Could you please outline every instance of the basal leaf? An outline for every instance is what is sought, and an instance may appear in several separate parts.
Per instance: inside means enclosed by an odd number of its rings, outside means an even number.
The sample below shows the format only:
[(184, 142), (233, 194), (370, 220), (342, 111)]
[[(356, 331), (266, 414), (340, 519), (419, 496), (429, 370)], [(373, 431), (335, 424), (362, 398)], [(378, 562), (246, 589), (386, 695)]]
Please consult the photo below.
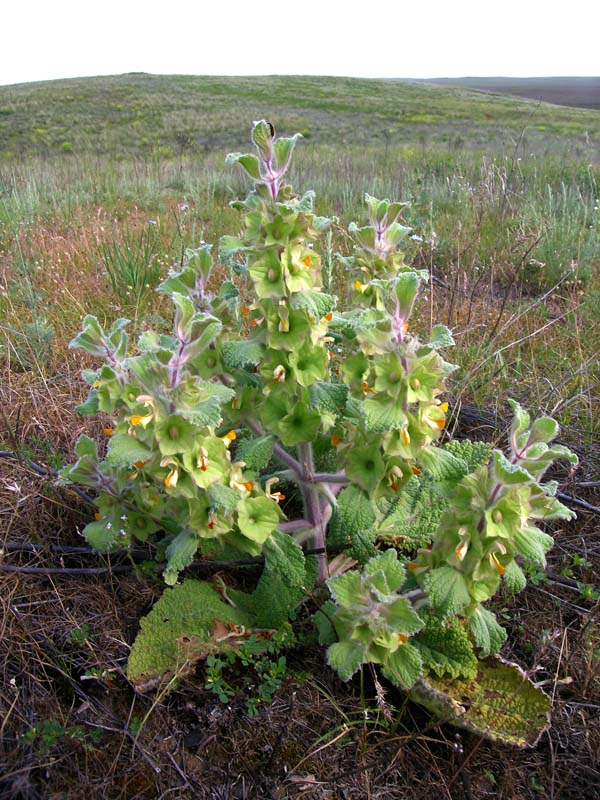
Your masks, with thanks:
[(166, 590), (148, 615), (141, 620), (141, 628), (130, 652), (128, 663), (128, 676), (139, 691), (146, 691), (174, 675), (181, 675), (189, 672), (197, 660), (190, 659), (184, 649), (178, 646), (178, 641), (183, 637), (203, 643), (207, 654), (222, 649), (223, 645), (215, 641), (214, 630), (216, 622), (253, 628), (253, 619), (238, 609), (224, 602), (220, 595), (208, 583), (195, 580), (186, 580), (180, 585)]
[(519, 667), (496, 659), (479, 662), (477, 675), (473, 678), (440, 678), (430, 675), (420, 680), (411, 690), (411, 699), (426, 707), (442, 720), (475, 733), (488, 739), (503, 742), (521, 747), (534, 746), (549, 725), (550, 700), (542, 690), (534, 686)]
[(275, 531), (264, 546), (265, 566), (257, 587), (251, 598), (259, 627), (279, 628), (286, 624), (300, 601), (311, 591), (314, 577), (311, 560), (305, 557), (301, 547), (286, 533)]

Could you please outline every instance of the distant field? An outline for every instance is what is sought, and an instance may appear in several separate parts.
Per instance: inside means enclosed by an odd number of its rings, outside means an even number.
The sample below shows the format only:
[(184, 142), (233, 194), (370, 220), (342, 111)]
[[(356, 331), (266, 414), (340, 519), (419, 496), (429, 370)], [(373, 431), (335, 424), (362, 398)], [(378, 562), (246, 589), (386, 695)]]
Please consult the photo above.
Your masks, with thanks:
[(316, 144), (352, 143), (387, 146), (412, 144), (484, 151), (514, 146), (515, 137), (527, 126), (530, 152), (546, 153), (548, 146), (590, 148), (583, 157), (599, 162), (600, 115), (591, 111), (541, 106), (530, 100), (418, 82), (312, 77), (263, 77), (233, 78), (128, 74), (119, 76), (77, 79), (0, 87), (0, 160), (33, 155), (78, 155), (91, 152), (114, 157), (145, 155), (161, 158), (239, 147), (246, 140), (249, 121), (263, 117), (272, 119), (279, 131), (301, 131)]
[(451, 86), (479, 90), (505, 95), (513, 95), (558, 105), (591, 109), (600, 109), (600, 77), (530, 77), (526, 78), (494, 77), (485, 78), (479, 77), (465, 77), (463, 78), (435, 78), (428, 82), (438, 85)]

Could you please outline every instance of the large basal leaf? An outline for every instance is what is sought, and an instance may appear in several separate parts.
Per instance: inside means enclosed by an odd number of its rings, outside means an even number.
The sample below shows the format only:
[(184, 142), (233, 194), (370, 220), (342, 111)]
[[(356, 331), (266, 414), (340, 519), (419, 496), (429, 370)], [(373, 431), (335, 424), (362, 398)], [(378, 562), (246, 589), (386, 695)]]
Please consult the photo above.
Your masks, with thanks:
[(140, 692), (147, 691), (176, 675), (181, 676), (190, 672), (197, 662), (211, 653), (236, 644), (228, 634), (239, 636), (244, 625), (244, 632), (249, 633), (253, 621), (241, 610), (226, 603), (215, 589), (205, 582), (194, 580), (186, 580), (181, 584), (166, 590), (148, 615), (141, 620), (141, 628), (132, 647), (128, 662), (128, 678)]
[(488, 659), (480, 662), (476, 677), (451, 679), (429, 675), (417, 682), (411, 691), (411, 698), (435, 714), (442, 720), (494, 741), (500, 741), (521, 747), (534, 746), (544, 731), (549, 727), (551, 702), (548, 696), (531, 682), (521, 668), (516, 665), (497, 659)]

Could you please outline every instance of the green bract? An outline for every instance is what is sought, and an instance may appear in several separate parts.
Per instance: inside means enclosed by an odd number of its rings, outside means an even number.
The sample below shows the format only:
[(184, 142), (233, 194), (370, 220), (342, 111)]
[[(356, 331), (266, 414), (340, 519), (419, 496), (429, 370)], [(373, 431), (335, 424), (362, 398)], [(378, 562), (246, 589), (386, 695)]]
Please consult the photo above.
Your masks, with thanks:
[[(105, 449), (83, 435), (76, 446), (77, 462), (61, 472), (63, 481), (79, 483), (97, 492), (97, 515), (83, 531), (90, 544), (101, 552), (126, 549), (140, 541), (155, 545), (167, 584), (177, 584), (183, 571), (200, 557), (227, 560), (262, 557), (262, 573), (252, 593), (188, 580), (166, 593), (143, 623), (130, 657), (129, 676), (144, 687), (189, 672), (192, 665), (220, 649), (237, 651), (248, 634), (269, 637), (279, 630), (291, 639), (290, 619), (316, 583), (321, 610), (315, 615), (329, 663), (345, 681), (366, 663), (379, 664), (385, 676), (431, 708), (480, 733), (521, 744), (534, 740), (546, 719), (547, 697), (527, 683), (522, 700), (509, 697), (514, 724), (504, 715), (496, 727), (487, 705), (495, 690), (504, 698), (521, 680), (519, 672), (491, 660), (507, 636), (485, 603), (498, 591), (502, 578), (513, 592), (526, 584), (519, 562), (523, 558), (543, 565), (553, 539), (536, 525), (546, 519), (569, 519), (573, 514), (555, 498), (556, 485), (540, 483), (545, 471), (555, 458), (577, 459), (564, 447), (550, 444), (559, 429), (549, 417), (534, 421), (515, 403), (509, 455), (471, 441), (437, 445), (447, 422), (446, 381), (455, 368), (440, 355), (454, 340), (443, 324), (420, 337), (410, 318), (428, 274), (405, 265), (400, 247), (410, 229), (400, 221), (407, 205), (366, 195), (367, 223), (350, 225), (353, 253), (340, 259), (353, 307), (339, 309), (337, 297), (323, 292), (318, 238), (332, 221), (314, 214), (312, 191), (297, 197), (285, 180), (298, 136), (276, 139), (270, 122), (258, 121), (252, 132), (255, 153), (229, 155), (253, 181), (246, 199), (231, 204), (242, 213), (241, 235), (222, 237), (218, 253), (231, 272), (213, 293), (213, 256), (209, 245), (186, 250), (181, 269), (171, 272), (157, 290), (172, 301), (174, 322), (171, 334), (145, 331), (132, 347), (125, 320), (117, 319), (107, 332), (91, 315), (72, 344), (98, 360), (98, 368), (83, 372), (91, 392), (80, 413), (109, 415)], [(332, 577), (326, 548), (342, 548), (354, 562), (339, 561)], [(467, 691), (477, 698), (470, 711), (457, 702)], [(534, 732), (523, 735), (530, 709)], [(314, 545), (318, 555), (306, 557), (304, 544)]]

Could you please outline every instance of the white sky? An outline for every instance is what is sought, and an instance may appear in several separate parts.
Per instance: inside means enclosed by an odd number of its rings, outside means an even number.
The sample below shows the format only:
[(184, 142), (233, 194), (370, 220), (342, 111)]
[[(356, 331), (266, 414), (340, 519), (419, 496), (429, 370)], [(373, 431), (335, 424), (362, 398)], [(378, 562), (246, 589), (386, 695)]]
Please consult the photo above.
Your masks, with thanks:
[(150, 0), (5, 0), (0, 11), (0, 85), (39, 80), (141, 71), (160, 74), (233, 75), (295, 74), (393, 77), (591, 75), (600, 75), (600, 3), (596, 0), (495, 0), (393, 0), (207, 0), (169, 2)]

